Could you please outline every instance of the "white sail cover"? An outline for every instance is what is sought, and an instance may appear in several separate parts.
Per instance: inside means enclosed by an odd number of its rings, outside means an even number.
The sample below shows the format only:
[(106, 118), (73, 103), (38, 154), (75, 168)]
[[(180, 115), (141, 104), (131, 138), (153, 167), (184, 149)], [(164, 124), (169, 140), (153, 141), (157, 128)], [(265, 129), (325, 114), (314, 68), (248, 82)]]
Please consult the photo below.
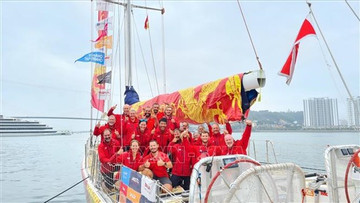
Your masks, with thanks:
[[(223, 170), (225, 165), (238, 159), (247, 160), (252, 162), (257, 163), (255, 160), (248, 156), (244, 155), (228, 155), (224, 156), (220, 156), (208, 157), (202, 159), (197, 163), (196, 163), (192, 172), (191, 178), (191, 182), (189, 194), (189, 202), (204, 202), (206, 192), (209, 186), (209, 185), (216, 173), (222, 170), (221, 174), (216, 180), (213, 185), (211, 191), (208, 202), (223, 202), (226, 193), (230, 188), (231, 183), (240, 175), (248, 169), (255, 166), (253, 163), (245, 162), (241, 162), (227, 169)], [(212, 162), (212, 166), (209, 172), (206, 171), (207, 165)]]
[[(325, 154), (325, 165), (327, 173), (327, 183), (329, 195), (330, 202), (346, 202), (344, 183), (345, 181), (345, 173), (348, 163), (352, 156), (360, 147), (359, 145), (342, 145), (340, 146), (332, 146), (326, 149)], [(349, 196), (352, 201), (356, 196), (360, 192), (358, 186), (360, 180), (358, 181), (352, 176), (352, 172), (350, 168), (348, 180), (348, 186)]]
[(227, 193), (223, 202), (302, 202), (304, 197), (303, 192), (305, 188), (305, 180), (303, 171), (296, 165), (292, 163), (287, 163), (285, 164), (277, 164), (258, 166), (249, 169), (238, 177), (233, 183), (230, 190)]

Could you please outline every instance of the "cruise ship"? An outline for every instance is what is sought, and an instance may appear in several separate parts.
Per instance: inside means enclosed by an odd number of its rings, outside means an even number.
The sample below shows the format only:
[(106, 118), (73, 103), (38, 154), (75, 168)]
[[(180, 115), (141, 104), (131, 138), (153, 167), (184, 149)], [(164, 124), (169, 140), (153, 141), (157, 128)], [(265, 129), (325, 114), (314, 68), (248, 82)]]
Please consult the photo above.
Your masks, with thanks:
[(52, 127), (48, 126), (37, 121), (31, 121), (23, 120), (15, 118), (7, 118), (2, 115), (0, 115), (0, 137), (26, 136), (37, 136), (58, 135), (66, 135), (70, 134), (69, 132), (61, 131), (54, 130)]

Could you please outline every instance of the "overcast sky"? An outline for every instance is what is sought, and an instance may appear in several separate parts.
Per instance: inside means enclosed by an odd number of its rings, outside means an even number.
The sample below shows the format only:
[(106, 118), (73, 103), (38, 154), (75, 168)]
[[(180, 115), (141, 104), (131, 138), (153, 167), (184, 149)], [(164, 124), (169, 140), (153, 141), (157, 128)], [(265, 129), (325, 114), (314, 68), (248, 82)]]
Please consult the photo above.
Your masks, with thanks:
[[(91, 21), (91, 1), (11, 1), (1, 0), (1, 97), (0, 114), (8, 116), (60, 116), (89, 117), (90, 101), (91, 67), (89, 63), (73, 63), (76, 59), (91, 51), (91, 31), (94, 27)], [(254, 110), (285, 111), (290, 110), (297, 111), (302, 110), (302, 99), (314, 97), (338, 98), (340, 118), (346, 118), (346, 100), (348, 96), (322, 39), (318, 32), (318, 39), (310, 36), (301, 42), (294, 76), (290, 87), (285, 84), (286, 78), (277, 75), (286, 60), (301, 25), (308, 12), (308, 8), (305, 1), (241, 1), (243, 10), (259, 56), (267, 77), (266, 87), (261, 90), (263, 100), (253, 106)], [(230, 1), (163, 1), (166, 12), (164, 16), (167, 88), (167, 92), (171, 92), (246, 71), (259, 69), (236, 1)], [(344, 1), (312, 1), (315, 15), (353, 96), (359, 96), (359, 22)], [(158, 12), (148, 11), (155, 62), (159, 83), (163, 82), (161, 64), (161, 18)], [(144, 10), (134, 9), (134, 16), (137, 31), (141, 39), (147, 66), (155, 90), (154, 75), (148, 33), (143, 27), (146, 14)], [(139, 92), (141, 99), (149, 99), (151, 95), (139, 49), (138, 39), (135, 39), (137, 76), (133, 78), (135, 87), (140, 87)], [(359, 1), (349, 1), (359, 16)], [(147, 1), (148, 5), (159, 7), (158, 1)], [(121, 94), (116, 93), (114, 103), (118, 103)], [(314, 22), (315, 31), (319, 32)], [(120, 44), (124, 44), (121, 37)]]

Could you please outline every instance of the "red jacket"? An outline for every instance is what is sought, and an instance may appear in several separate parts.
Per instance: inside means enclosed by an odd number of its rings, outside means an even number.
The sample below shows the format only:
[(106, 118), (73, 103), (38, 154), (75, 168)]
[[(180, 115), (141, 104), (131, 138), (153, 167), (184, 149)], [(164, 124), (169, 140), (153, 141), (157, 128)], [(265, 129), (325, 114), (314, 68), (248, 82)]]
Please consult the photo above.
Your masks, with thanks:
[[(219, 133), (216, 133), (216, 134), (212, 132), (211, 127), (209, 124), (208, 128), (209, 126), (209, 130), (210, 138), (209, 142), (211, 145), (220, 146), (226, 146), (224, 138), (224, 134), (222, 133), (223, 134)], [(230, 135), (231, 133), (232, 135), (232, 129), (230, 124), (228, 123), (226, 123), (226, 129)]]
[(152, 137), (152, 139), (156, 140), (159, 145), (159, 151), (167, 152), (167, 146), (171, 140), (172, 135), (168, 129), (165, 129), (165, 131), (161, 131), (158, 127)]
[(106, 124), (99, 127), (95, 126), (93, 133), (96, 137), (97, 136), (101, 135), (101, 143), (103, 140), (103, 135), (102, 135), (104, 130), (108, 128), (109, 129), (110, 129), (112, 133), (116, 130), (114, 129), (118, 130), (118, 127), (117, 129), (115, 124), (111, 126), (107, 123)]
[(114, 115), (115, 116), (116, 120), (116, 123), (115, 124), (120, 127), (121, 126), (123, 126), (126, 121), (125, 122), (125, 118), (128, 118), (129, 120), (129, 116), (128, 115), (120, 114), (115, 114), (113, 113), (113, 109), (111, 108), (110, 108), (107, 115), (108, 116)]
[(156, 117), (155, 117), (152, 116), (148, 118), (144, 117), (145, 118), (142, 118), (147, 120), (147, 129), (151, 130), (150, 131), (157, 127), (158, 125), (158, 121)]
[(129, 146), (132, 139), (132, 135), (136, 132), (136, 127), (137, 129), (138, 125), (139, 122), (137, 118), (136, 117), (134, 121), (132, 121), (129, 119), (124, 125), (124, 146)]
[(135, 135), (135, 139), (139, 141), (140, 143), (140, 149), (142, 153), (144, 153), (146, 148), (149, 146), (149, 143), (152, 136), (151, 137), (151, 132), (147, 129), (146, 128), (144, 132), (142, 132), (140, 131), (139, 126), (136, 130)]
[(200, 159), (211, 156), (216, 156), (221, 155), (222, 151), (220, 146), (213, 146), (208, 143), (209, 144), (205, 145), (202, 144), (198, 146), (192, 146), (194, 154), (195, 155), (193, 160), (194, 166)]
[[(178, 119), (174, 116), (169, 116), (171, 117), (164, 116), (167, 120), (167, 128), (173, 130), (177, 128), (180, 128), (180, 125)], [(173, 118), (175, 122), (170, 121), (172, 120)]]
[(234, 154), (242, 154), (247, 155), (247, 152), (246, 152), (251, 134), (252, 126), (246, 125), (244, 132), (241, 139), (233, 142), (235, 143), (233, 145), (231, 148), (226, 147), (228, 146), (223, 147), (222, 152), (223, 155)]
[(193, 145), (200, 146), (202, 144), (202, 140), (201, 140), (200, 136), (197, 138), (192, 138), (191, 143)]
[(119, 144), (116, 140), (112, 140), (112, 138), (109, 143), (102, 141), (98, 147), (98, 151), (99, 159), (101, 163), (101, 172), (106, 173), (112, 172), (113, 170), (112, 164), (115, 163), (116, 154), (116, 150), (119, 146)]
[(140, 165), (144, 164), (143, 163), (141, 154), (138, 152), (136, 155), (135, 159), (133, 158), (131, 150), (127, 152), (125, 152), (121, 154), (116, 157), (116, 163), (121, 163), (126, 166), (136, 171), (138, 171)]
[(164, 166), (159, 166), (157, 165), (157, 161), (161, 159), (165, 162), (169, 162), (170, 160), (166, 154), (162, 152), (158, 151), (158, 153), (157, 157), (154, 157), (152, 153), (144, 157), (143, 161), (144, 163), (148, 160), (150, 162), (150, 166), (149, 168), (153, 173), (156, 176), (160, 178), (161, 177), (169, 177), (167, 172), (167, 168)]
[(155, 115), (158, 121), (161, 121), (159, 120), (165, 116), (164, 112), (159, 112), (156, 114)]
[(173, 160), (173, 165), (172, 174), (179, 176), (190, 176), (192, 171), (192, 164), (191, 153), (192, 153), (189, 141), (186, 139), (184, 139), (183, 142), (177, 143), (171, 142), (168, 146), (168, 152), (172, 154)]

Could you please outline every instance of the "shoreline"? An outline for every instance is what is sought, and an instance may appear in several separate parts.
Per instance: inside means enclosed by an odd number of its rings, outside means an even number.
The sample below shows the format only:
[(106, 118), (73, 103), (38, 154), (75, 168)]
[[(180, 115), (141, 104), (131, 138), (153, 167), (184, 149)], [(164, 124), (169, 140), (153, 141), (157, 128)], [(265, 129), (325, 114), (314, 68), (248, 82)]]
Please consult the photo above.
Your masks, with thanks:
[(360, 130), (345, 130), (341, 129), (327, 130), (313, 130), (315, 129), (307, 130), (281, 130), (275, 129), (263, 130), (253, 129), (252, 132), (296, 132), (294, 133), (298, 132), (303, 133), (305, 132), (314, 133), (320, 132), (318, 133), (325, 133), (323, 132), (329, 133), (346, 132), (355, 133), (359, 133), (360, 135)]

